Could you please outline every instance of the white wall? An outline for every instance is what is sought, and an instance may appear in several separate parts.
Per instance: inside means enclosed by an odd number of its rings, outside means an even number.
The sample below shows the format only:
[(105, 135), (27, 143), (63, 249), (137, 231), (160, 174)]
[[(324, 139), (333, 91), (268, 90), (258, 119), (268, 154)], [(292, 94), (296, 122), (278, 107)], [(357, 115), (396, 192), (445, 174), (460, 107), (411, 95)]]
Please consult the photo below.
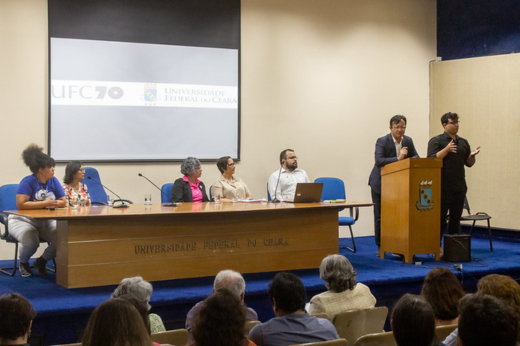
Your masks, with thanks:
[[(255, 197), (266, 197), (266, 182), (270, 174), (278, 168), (278, 154), (284, 148), (294, 148), (299, 158), (299, 166), (307, 171), (311, 180), (321, 176), (341, 177), (346, 183), (348, 201), (370, 201), (370, 190), (366, 183), (372, 167), (375, 139), (388, 133), (388, 121), (394, 114), (405, 114), (408, 119), (407, 134), (413, 138), (420, 155), (425, 157), (428, 137), (429, 87), (429, 62), (436, 57), (436, 0), (394, 0), (243, 0), (242, 5), (242, 102), (241, 161), (237, 166), (237, 175), (245, 180)], [(2, 0), (0, 4), (0, 43), (4, 54), (0, 55), (1, 82), (0, 113), (2, 127), (0, 145), (4, 153), (3, 163), (0, 167), (0, 185), (19, 182), (29, 171), (20, 158), (21, 151), (31, 142), (46, 146), (48, 105), (47, 98), (48, 74), (47, 21), (47, 6), (44, 0)], [(140, 172), (159, 184), (171, 182), (180, 175), (179, 164), (96, 164), (105, 184), (126, 198), (142, 203), (145, 192), (152, 192), (156, 202), (161, 194), (136, 174)], [(373, 235), (372, 208), (364, 208), (354, 229), (356, 235)], [(219, 175), (214, 163), (203, 165), (203, 180), (209, 186)], [(0, 259), (11, 256), (12, 248), (2, 244)], [(57, 167), (57, 176), (61, 181), (64, 171), (63, 164)], [(340, 234), (346, 236), (348, 231), (344, 229)], [(226, 134), (215, 134), (215, 139)], [(89, 145), (86, 137), (83, 145)]]

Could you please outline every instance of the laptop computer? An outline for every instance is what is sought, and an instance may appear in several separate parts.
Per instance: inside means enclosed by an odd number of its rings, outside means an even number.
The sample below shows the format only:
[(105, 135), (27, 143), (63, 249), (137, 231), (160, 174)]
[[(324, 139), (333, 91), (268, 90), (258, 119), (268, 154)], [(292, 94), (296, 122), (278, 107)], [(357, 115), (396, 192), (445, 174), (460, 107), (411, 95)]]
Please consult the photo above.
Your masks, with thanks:
[(313, 203), (320, 202), (323, 188), (323, 183), (297, 183), (294, 200), (293, 203)]

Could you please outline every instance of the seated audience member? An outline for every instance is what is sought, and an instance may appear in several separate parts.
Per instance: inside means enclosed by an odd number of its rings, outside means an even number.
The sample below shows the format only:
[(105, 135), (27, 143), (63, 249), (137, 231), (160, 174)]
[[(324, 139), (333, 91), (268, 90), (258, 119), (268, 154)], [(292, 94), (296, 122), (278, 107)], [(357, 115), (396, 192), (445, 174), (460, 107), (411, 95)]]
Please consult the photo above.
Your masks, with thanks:
[(264, 323), (256, 325), (252, 328), (249, 334), (249, 339), (259, 346), (280, 346), (323, 341), (338, 339), (339, 337), (334, 326), (329, 320), (312, 316), (305, 312), (306, 293), (302, 282), (297, 276), (291, 273), (281, 272), (276, 275), (268, 288), (268, 295), (272, 305), (275, 317)]
[[(125, 300), (129, 302), (135, 307), (142, 319), (147, 331), (150, 336), (151, 334), (149, 311), (147, 304), (130, 294), (125, 294), (118, 297), (118, 299), (120, 299)], [(160, 344), (153, 342), (153, 346), (160, 346)]]
[(172, 187), (171, 194), (173, 202), (208, 202), (209, 198), (207, 197), (204, 183), (198, 179), (202, 173), (201, 165), (199, 160), (193, 157), (189, 157), (184, 160), (181, 166), (181, 172), (184, 176), (184, 177), (177, 179)]
[(152, 341), (141, 316), (136, 308), (129, 301), (118, 298), (113, 298), (104, 302), (95, 309), (90, 317), (89, 321), (85, 330), (83, 339), (82, 346), (143, 346), (152, 345)]
[(71, 199), (75, 198), (79, 200), (80, 204), (84, 206), (90, 205), (90, 197), (88, 191), (87, 185), (81, 182), (84, 178), (85, 174), (85, 170), (83, 164), (78, 161), (73, 161), (66, 165), (64, 180), (63, 180), (64, 184), (62, 186), (64, 190), (68, 205), (72, 207)]
[(330, 321), (333, 320), (336, 314), (346, 311), (372, 308), (375, 306), (376, 300), (368, 287), (356, 281), (356, 273), (348, 259), (344, 256), (340, 255), (329, 255), (322, 260), (319, 270), (321, 279), (325, 281), (328, 291), (317, 295), (311, 299), (309, 309), (309, 314), (314, 315), (320, 313), (326, 313)]
[[(152, 285), (139, 276), (123, 279), (119, 285), (112, 294), (112, 298), (116, 298), (128, 294), (133, 296), (144, 303), (148, 310), (152, 309), (149, 303), (153, 290)], [(161, 317), (156, 314), (149, 314), (150, 325), (151, 333), (155, 333), (162, 332), (166, 330), (161, 318)]]
[(241, 179), (234, 176), (235, 170), (235, 164), (233, 160), (230, 156), (223, 156), (217, 162), (217, 166), (222, 175), (213, 184), (212, 191), (212, 195), (215, 200), (220, 196), (220, 201), (225, 202), (232, 202), (233, 200), (252, 199), (252, 195), (247, 186)]
[[(477, 293), (490, 295), (502, 300), (508, 305), (512, 307), (515, 310), (516, 316), (520, 324), (520, 285), (509, 276), (496, 274), (490, 274), (480, 279), (477, 286)], [(442, 342), (447, 346), (453, 346), (457, 345), (458, 329), (457, 329)], [(520, 339), (520, 333), (519, 335), (519, 341)]]
[(437, 345), (435, 330), (435, 319), (432, 307), (423, 297), (416, 295), (406, 294), (399, 299), (396, 304), (391, 317), (391, 325), (396, 342), (398, 346), (430, 346)]
[(27, 346), (27, 342), (32, 324), (32, 322), (36, 315), (36, 313), (27, 299), (18, 294), (5, 294), (0, 297), (0, 345), (23, 345)]
[(429, 302), (433, 309), (435, 317), (436, 326), (456, 324), (458, 320), (459, 310), (459, 301), (464, 296), (464, 292), (458, 279), (449, 269), (442, 267), (436, 267), (431, 270), (424, 279), (421, 295)]
[[(246, 307), (244, 303), (245, 291), (245, 281), (240, 273), (232, 270), (221, 270), (216, 276), (214, 280), (213, 293), (214, 293), (221, 289), (227, 289), (236, 296), (242, 303), (245, 309), (246, 317), (246, 321), (258, 321), (258, 314), (251, 308)], [(205, 302), (201, 301), (194, 306), (188, 313), (186, 318), (185, 325), (186, 330), (190, 333), (190, 340), (192, 340), (192, 329), (196, 321), (197, 317)]]
[[(60, 183), (54, 175), (55, 171), (55, 160), (43, 153), (43, 149), (31, 143), (23, 152), (22, 156), (24, 163), (29, 167), (33, 174), (23, 178), (19, 185), (16, 197), (16, 205), (19, 210), (54, 208), (61, 208), (67, 205), (65, 195)], [(56, 220), (39, 220), (17, 215), (9, 215), (9, 222), (10, 235), (19, 242), (20, 247), (19, 251), (20, 263), (19, 269), (23, 278), (32, 276), (29, 260), (39, 247), (41, 238), (49, 243), (42, 256), (37, 259), (33, 263), (40, 275), (45, 275), (47, 271), (46, 266), (47, 261), (53, 259), (56, 255)]]
[(203, 305), (200, 310), (197, 320), (193, 329), (193, 334), (194, 342), (190, 345), (199, 346), (254, 346), (254, 343), (247, 339), (244, 333), (245, 322), (246, 322), (244, 306), (239, 298), (232, 292), (226, 289), (219, 289), (205, 300)]
[(497, 298), (489, 295), (479, 294), (469, 294), (461, 300), (460, 314), (458, 326), (458, 346), (513, 346), (517, 345), (518, 327), (519, 324), (513, 308)]

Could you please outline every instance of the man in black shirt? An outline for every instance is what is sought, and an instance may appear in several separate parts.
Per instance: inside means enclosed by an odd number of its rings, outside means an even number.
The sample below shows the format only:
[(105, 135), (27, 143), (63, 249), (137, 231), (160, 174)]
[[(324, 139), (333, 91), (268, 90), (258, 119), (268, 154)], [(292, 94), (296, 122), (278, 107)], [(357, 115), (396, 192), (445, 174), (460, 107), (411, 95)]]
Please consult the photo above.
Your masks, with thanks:
[(427, 156), (441, 158), (443, 159), (443, 166), (441, 172), (441, 240), (447, 223), (446, 220), (449, 210), (449, 223), (448, 230), (449, 234), (457, 234), (460, 230), (460, 219), (462, 214), (467, 188), (465, 177), (465, 166), (470, 167), (474, 165), (476, 160), (475, 156), (480, 152), (480, 146), (472, 151), (467, 140), (456, 135), (459, 129), (459, 118), (457, 114), (452, 112), (444, 114), (440, 119), (445, 131), (444, 133), (434, 137), (429, 142)]

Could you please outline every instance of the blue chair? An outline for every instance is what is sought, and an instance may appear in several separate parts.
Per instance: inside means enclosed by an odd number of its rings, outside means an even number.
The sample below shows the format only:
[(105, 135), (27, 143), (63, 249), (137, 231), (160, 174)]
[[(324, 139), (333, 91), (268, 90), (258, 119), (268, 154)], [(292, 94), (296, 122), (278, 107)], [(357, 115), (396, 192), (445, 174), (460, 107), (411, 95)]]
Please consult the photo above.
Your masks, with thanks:
[(8, 184), (0, 187), (0, 223), (2, 223), (4, 227), (4, 231), (1, 235), (1, 239), (6, 241), (6, 242), (15, 244), (15, 252), (13, 268), (0, 268), (0, 272), (12, 276), (15, 274), (18, 267), (18, 241), (10, 236), (8, 226), (8, 215), (3, 212), (9, 210), (17, 210), (16, 200), (16, 196), (19, 184)]
[[(15, 244), (15, 249), (13, 267), (11, 268), (0, 268), (0, 272), (8, 275), (13, 276), (18, 268), (18, 241), (9, 234), (8, 219), (8, 214), (4, 213), (5, 211), (10, 210), (18, 210), (16, 202), (16, 196), (18, 189), (19, 184), (8, 184), (0, 187), (0, 221), (4, 226), (4, 233), (1, 234), (0, 238), (8, 243), (12, 243)], [(55, 269), (48, 267), (47, 269), (51, 271), (55, 272)], [(53, 259), (54, 268), (56, 268), (55, 258)], [(46, 242), (46, 241), (40, 238), (41, 242)]]
[[(102, 185), (98, 170), (92, 167), (84, 167), (85, 171), (85, 178), (81, 182), (87, 185), (92, 205), (108, 205), (108, 197), (106, 192)], [(114, 202), (126, 202), (133, 205), (133, 202), (129, 200), (123, 199), (115, 199)]]
[(212, 196), (212, 184), (209, 189), (209, 198), (211, 202), (214, 202), (214, 200)]
[[(324, 200), (346, 199), (344, 182), (340, 178), (321, 177), (323, 178), (318, 178), (313, 182), (323, 183), (323, 189), (321, 199)], [(356, 248), (355, 239), (353, 234), (352, 227), (358, 219), (359, 213), (359, 207), (350, 207), (350, 217), (339, 216), (338, 220), (339, 222), (339, 226), (348, 226), (350, 231), (352, 243), (352, 248), (348, 247), (341, 247), (349, 250), (356, 253)], [(341, 208), (339, 211), (343, 210), (345, 208)]]
[(166, 183), (168, 184), (164, 184), (161, 188), (162, 193), (161, 194), (161, 203), (171, 203), (171, 195), (173, 183)]

